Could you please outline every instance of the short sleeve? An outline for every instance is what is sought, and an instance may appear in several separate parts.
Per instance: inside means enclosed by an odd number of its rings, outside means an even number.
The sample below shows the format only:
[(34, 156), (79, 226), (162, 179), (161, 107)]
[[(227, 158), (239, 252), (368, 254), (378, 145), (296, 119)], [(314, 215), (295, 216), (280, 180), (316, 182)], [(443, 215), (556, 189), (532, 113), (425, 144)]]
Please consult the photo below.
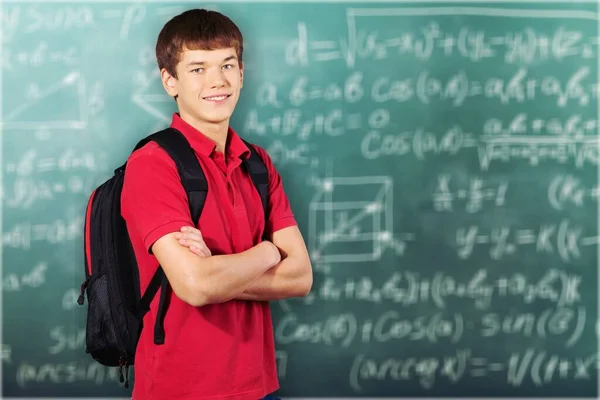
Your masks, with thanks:
[(297, 225), (293, 212), (292, 212), (288, 198), (284, 190), (283, 182), (270, 157), (266, 151), (259, 146), (253, 145), (263, 160), (267, 168), (269, 177), (269, 196), (268, 218), (266, 222), (265, 230), (268, 235), (287, 227)]
[(150, 143), (132, 154), (127, 162), (121, 198), (121, 213), (126, 222), (130, 236), (135, 234), (142, 240), (147, 251), (151, 254), (151, 247), (154, 242), (166, 234), (177, 231), (184, 225), (193, 226), (186, 193), (180, 181), (175, 164), (165, 151), (154, 143)]

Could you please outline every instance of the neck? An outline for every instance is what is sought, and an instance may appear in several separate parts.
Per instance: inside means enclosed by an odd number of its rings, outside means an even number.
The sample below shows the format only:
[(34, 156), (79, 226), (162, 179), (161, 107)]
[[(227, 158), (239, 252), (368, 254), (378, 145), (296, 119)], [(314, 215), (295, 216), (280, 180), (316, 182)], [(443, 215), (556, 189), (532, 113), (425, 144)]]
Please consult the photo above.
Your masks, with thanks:
[(225, 152), (225, 147), (227, 142), (227, 138), (229, 127), (229, 119), (218, 123), (213, 123), (205, 121), (199, 121), (184, 112), (180, 112), (179, 114), (182, 119), (216, 144), (216, 151)]

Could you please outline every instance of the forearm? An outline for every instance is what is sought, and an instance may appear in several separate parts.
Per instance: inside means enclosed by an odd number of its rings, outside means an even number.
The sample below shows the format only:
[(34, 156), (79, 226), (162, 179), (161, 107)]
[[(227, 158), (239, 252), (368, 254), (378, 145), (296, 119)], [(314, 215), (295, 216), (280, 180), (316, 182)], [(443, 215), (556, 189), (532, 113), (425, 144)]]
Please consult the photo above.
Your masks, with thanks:
[(274, 258), (269, 250), (264, 247), (272, 244), (264, 242), (254, 247), (241, 253), (226, 255), (218, 255), (200, 259), (201, 265), (198, 266), (198, 276), (197, 281), (201, 288), (202, 292), (206, 298), (205, 303), (207, 304), (224, 302), (235, 298), (239, 295), (268, 270), (274, 267), (275, 263), (280, 260)]
[(287, 257), (274, 267), (269, 269), (250, 283), (243, 292), (234, 297), (240, 300), (250, 300), (259, 301), (278, 300), (293, 297), (300, 297), (306, 295), (312, 284), (312, 276), (307, 276), (306, 271), (293, 257)]
[[(198, 289), (192, 291), (200, 297), (198, 302), (204, 304), (222, 302), (232, 299), (265, 301), (304, 296), (309, 292), (312, 285), (312, 269), (309, 255), (297, 226), (279, 230), (273, 236), (273, 241), (265, 241), (246, 252), (223, 256), (211, 256), (211, 251), (206, 246), (199, 230), (184, 226), (182, 235), (178, 235), (179, 244), (190, 249), (189, 256), (199, 256), (199, 260), (193, 269), (198, 275), (193, 277), (191, 286)], [(256, 253), (256, 257), (251, 256)]]

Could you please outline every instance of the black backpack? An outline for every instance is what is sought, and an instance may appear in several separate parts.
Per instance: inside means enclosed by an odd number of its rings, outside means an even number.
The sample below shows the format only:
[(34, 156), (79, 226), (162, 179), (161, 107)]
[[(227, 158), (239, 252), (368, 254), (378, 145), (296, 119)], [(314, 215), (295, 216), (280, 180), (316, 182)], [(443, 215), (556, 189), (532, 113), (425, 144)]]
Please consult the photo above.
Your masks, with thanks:
[[(134, 362), (135, 352), (142, 326), (142, 318), (148, 310), (151, 301), (161, 286), (161, 294), (154, 329), (154, 343), (163, 345), (165, 338), (163, 321), (166, 309), (165, 303), (168, 281), (160, 265), (153, 276), (145, 293), (141, 295), (140, 291), (138, 266), (124, 220), (121, 215), (121, 195), (126, 163), (114, 170), (114, 175), (93, 191), (87, 203), (84, 230), (85, 276), (78, 302), (82, 306), (86, 291), (88, 302), (86, 329), (86, 352), (102, 365), (118, 367), (120, 381), (125, 383), (125, 388), (129, 388), (128, 369)], [(198, 223), (208, 191), (207, 181), (198, 161), (188, 141), (178, 130), (167, 128), (140, 140), (133, 151), (137, 150), (150, 141), (154, 141), (167, 151), (176, 164), (182, 184), (187, 193), (193, 223)], [(243, 163), (260, 195), (266, 222), (267, 211), (268, 173), (265, 164), (254, 148), (244, 140), (252, 154)]]

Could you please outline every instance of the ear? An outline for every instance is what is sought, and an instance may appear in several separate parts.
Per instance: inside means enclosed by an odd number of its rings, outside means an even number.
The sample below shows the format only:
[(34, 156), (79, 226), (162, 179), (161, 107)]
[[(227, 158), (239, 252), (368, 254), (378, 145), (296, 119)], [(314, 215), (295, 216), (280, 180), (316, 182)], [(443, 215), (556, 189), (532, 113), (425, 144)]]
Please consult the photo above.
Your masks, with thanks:
[(170, 74), (164, 67), (160, 72), (161, 76), (161, 80), (163, 85), (163, 87), (169, 95), (169, 96), (173, 97), (177, 96), (178, 92), (177, 94), (176, 83), (177, 79)]
[(243, 86), (243, 82), (244, 68), (244, 64), (242, 61), (240, 64), (240, 88), (244, 87)]

